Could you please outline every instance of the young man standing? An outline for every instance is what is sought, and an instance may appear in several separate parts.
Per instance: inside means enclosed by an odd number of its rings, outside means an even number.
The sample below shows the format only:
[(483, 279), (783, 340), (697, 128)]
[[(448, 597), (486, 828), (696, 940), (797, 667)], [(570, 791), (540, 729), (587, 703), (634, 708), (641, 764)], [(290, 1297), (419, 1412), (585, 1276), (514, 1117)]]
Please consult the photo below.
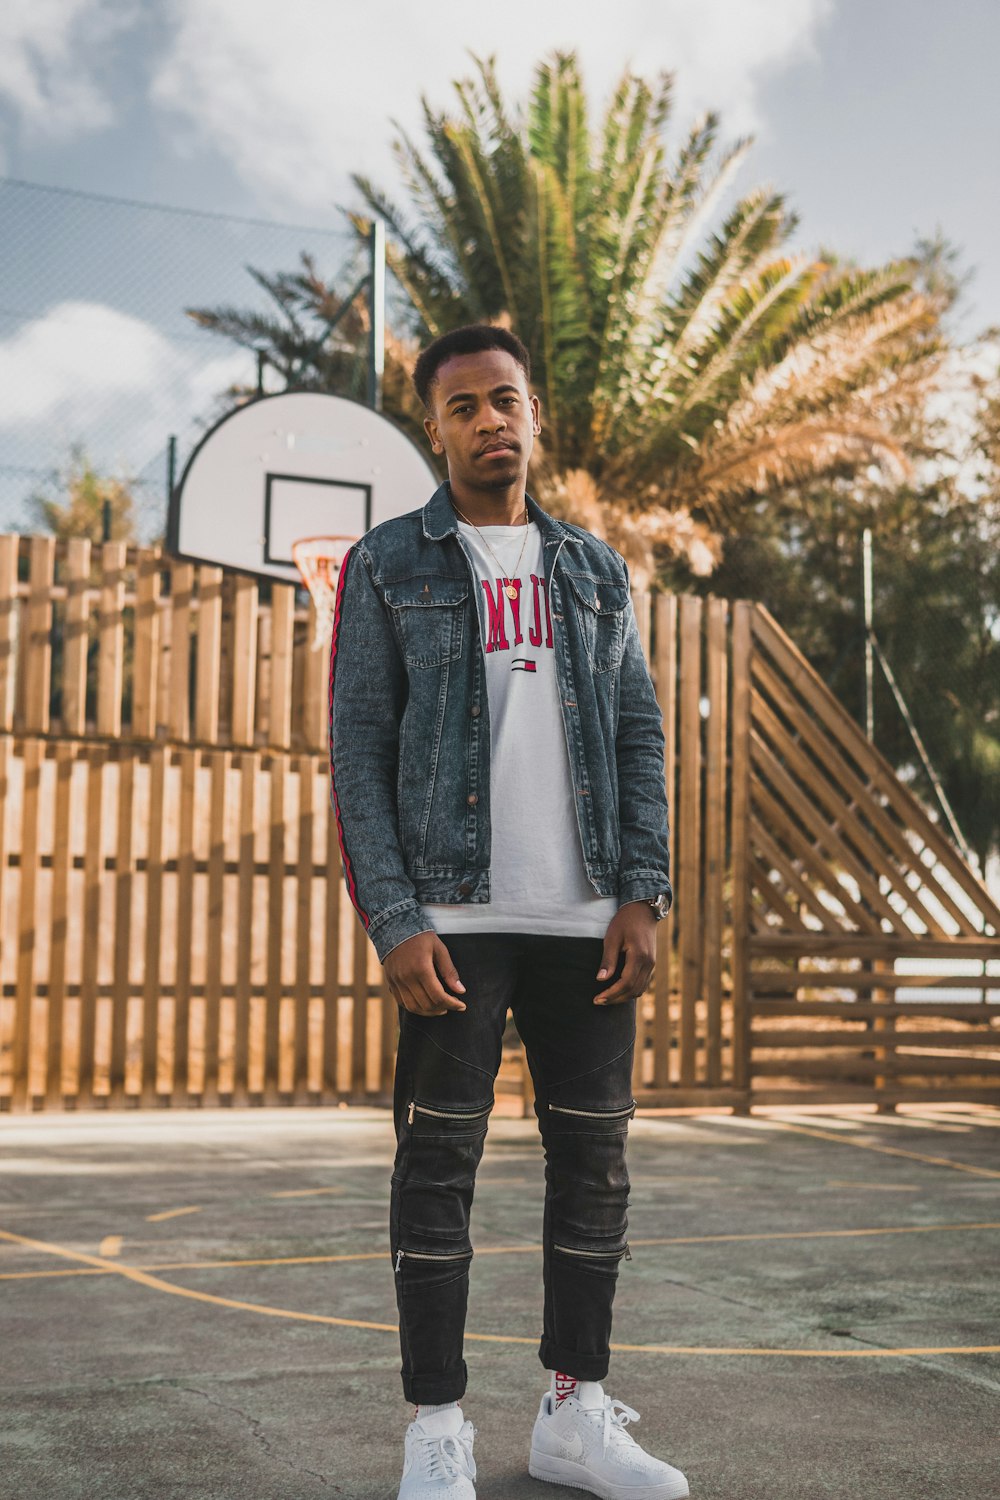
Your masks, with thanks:
[(413, 375), (433, 452), (446, 455), (449, 477), (422, 508), (371, 528), (346, 554), (339, 577), (330, 666), (331, 793), (348, 889), (401, 1009), (394, 1110), (397, 1145), (390, 1204), (390, 1246), (399, 1314), (404, 1396), (417, 1407), (407, 1433), (399, 1500), (474, 1500), (473, 1435), (460, 1406), (468, 1375), (462, 1353), (471, 1257), (470, 1212), (509, 1007), (526, 1048), (545, 1155), (543, 1365), (550, 1374), (530, 1442), (529, 1473), (612, 1500), (681, 1500), (690, 1493), (682, 1472), (644, 1452), (625, 1429), (638, 1414), (604, 1394), (618, 1263), (628, 1255), (626, 1149), (637, 999), (654, 967), (656, 923), (672, 903), (661, 716), (638, 636), (624, 558), (590, 532), (550, 516), (525, 492), (526, 471), (541, 419), (525, 346), (505, 329), (475, 324), (438, 338), (421, 355)]

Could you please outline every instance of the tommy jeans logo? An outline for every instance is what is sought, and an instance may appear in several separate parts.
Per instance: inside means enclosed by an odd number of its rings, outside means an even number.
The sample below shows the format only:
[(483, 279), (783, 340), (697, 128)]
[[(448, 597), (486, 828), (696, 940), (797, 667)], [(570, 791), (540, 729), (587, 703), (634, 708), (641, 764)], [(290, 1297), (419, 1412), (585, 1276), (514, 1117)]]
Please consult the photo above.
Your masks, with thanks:
[(514, 658), (511, 663), (511, 670), (517, 669), (532, 672), (536, 672), (536, 661), (526, 658)]
[[(512, 598), (506, 594), (503, 578), (497, 578), (492, 582), (486, 579), (481, 580), (486, 596), (488, 617), (488, 636), (485, 648), (487, 653), (497, 650), (509, 650), (523, 643), (521, 611), (521, 579), (511, 580), (516, 591)], [(553, 649), (553, 635), (546, 580), (530, 574), (532, 593), (527, 639), (532, 646)], [(507, 614), (509, 608), (513, 643), (507, 637)]]

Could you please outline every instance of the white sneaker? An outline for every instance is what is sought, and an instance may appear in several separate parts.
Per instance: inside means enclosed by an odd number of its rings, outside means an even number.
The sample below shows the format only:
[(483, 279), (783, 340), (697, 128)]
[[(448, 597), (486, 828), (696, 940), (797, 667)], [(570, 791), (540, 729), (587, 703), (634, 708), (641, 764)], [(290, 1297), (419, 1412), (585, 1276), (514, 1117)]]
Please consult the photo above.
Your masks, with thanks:
[(413, 1421), (406, 1431), (403, 1472), (397, 1500), (475, 1500), (476, 1465), (471, 1452), (476, 1431), (471, 1422), (463, 1419), (460, 1407)]
[(638, 1413), (619, 1401), (610, 1399), (599, 1386), (604, 1404), (584, 1407), (576, 1397), (568, 1397), (553, 1409), (551, 1393), (545, 1392), (533, 1430), (528, 1471), (535, 1478), (587, 1491), (603, 1500), (686, 1500), (690, 1493), (684, 1473), (646, 1453), (625, 1430), (627, 1423), (639, 1421)]

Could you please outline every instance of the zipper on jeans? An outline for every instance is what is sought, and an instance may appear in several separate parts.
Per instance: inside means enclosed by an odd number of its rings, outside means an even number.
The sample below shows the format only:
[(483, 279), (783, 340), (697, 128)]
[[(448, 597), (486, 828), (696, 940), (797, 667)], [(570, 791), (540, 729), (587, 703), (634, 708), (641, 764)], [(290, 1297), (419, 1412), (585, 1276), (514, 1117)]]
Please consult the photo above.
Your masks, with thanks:
[(491, 1112), (492, 1106), (472, 1112), (465, 1111), (461, 1112), (443, 1111), (424, 1106), (418, 1105), (415, 1101), (411, 1101), (408, 1108), (407, 1120), (411, 1126), (414, 1122), (414, 1117), (417, 1113), (435, 1118), (465, 1121), (473, 1121)]
[(630, 1248), (627, 1243), (623, 1252), (610, 1252), (576, 1249), (554, 1243), (552, 1248), (557, 1251), (572, 1255), (605, 1259), (610, 1258), (617, 1254), (619, 1259), (632, 1260)]
[(614, 1111), (597, 1111), (585, 1110), (550, 1104), (548, 1106), (549, 1111), (557, 1113), (586, 1118), (603, 1119), (615, 1119), (629, 1117), (633, 1114), (635, 1107), (634, 1100), (627, 1109)]
[(420, 1260), (436, 1262), (448, 1262), (467, 1258), (471, 1258), (472, 1251), (466, 1251), (455, 1253), (409, 1252), (399, 1249), (396, 1256), (395, 1272), (399, 1274), (402, 1259)]

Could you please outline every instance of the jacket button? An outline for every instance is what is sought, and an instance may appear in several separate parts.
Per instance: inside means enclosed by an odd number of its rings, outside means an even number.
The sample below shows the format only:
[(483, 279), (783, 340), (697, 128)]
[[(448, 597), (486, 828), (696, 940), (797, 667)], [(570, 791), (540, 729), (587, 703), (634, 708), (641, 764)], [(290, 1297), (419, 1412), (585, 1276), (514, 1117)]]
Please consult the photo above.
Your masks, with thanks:
[(481, 710), (479, 705), (472, 705), (470, 712), (472, 717), (476, 717), (480, 715)]
[(467, 802), (471, 805), (477, 804), (478, 798), (477, 793), (470, 793), (467, 798)]
[(458, 890), (459, 894), (464, 895), (470, 894), (472, 890), (471, 884), (467, 882), (463, 882), (459, 885)]

